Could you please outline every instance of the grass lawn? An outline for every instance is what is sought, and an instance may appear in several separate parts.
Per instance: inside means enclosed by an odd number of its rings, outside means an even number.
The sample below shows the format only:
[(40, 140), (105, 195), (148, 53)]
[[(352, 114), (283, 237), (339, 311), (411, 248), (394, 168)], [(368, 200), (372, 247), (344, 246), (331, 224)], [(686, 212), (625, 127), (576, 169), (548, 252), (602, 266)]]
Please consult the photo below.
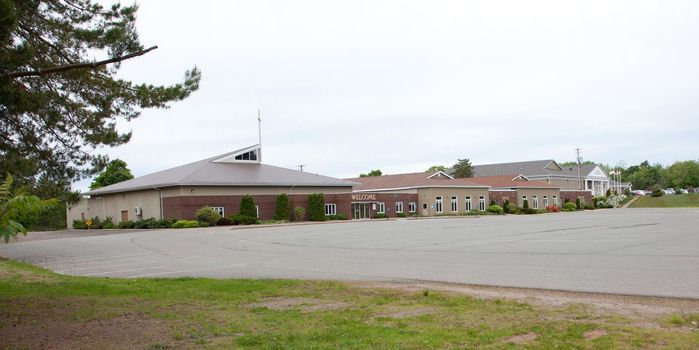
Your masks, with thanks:
[(643, 196), (630, 206), (636, 208), (658, 208), (669, 207), (667, 208), (676, 207), (699, 207), (699, 194), (693, 193), (694, 194), (672, 195), (664, 195), (660, 197)]
[(355, 284), (331, 282), (276, 280), (222, 280), (195, 278), (158, 279), (115, 279), (63, 276), (23, 263), (0, 259), (0, 348), (115, 349), (119, 348), (154, 349), (211, 348), (261, 349), (503, 349), (521, 348), (542, 349), (638, 349), (673, 348), (686, 349), (699, 347), (699, 332), (694, 324), (699, 318), (691, 314), (666, 315), (653, 326), (617, 315), (600, 313), (580, 304), (551, 307), (537, 306), (505, 300), (483, 300), (456, 294), (444, 294), (431, 291), (413, 292), (362, 287)]

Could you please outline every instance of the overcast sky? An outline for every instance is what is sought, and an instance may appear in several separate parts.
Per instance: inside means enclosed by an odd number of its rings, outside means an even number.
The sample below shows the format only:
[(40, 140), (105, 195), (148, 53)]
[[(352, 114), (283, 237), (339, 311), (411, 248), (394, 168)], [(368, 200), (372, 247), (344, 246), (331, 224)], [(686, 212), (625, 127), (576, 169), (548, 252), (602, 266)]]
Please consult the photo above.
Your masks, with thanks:
[[(203, 74), (199, 91), (166, 110), (145, 110), (139, 119), (119, 124), (122, 130), (133, 130), (131, 143), (108, 151), (111, 157), (126, 160), (136, 177), (258, 143), (256, 109), (263, 109), (263, 162), (291, 168), (305, 163), (305, 171), (346, 178), (378, 167), (385, 173), (422, 171), (433, 164), (451, 165), (459, 158), (470, 158), (473, 164), (541, 159), (573, 160), (575, 147), (581, 147), (584, 159), (611, 164), (634, 164), (644, 160), (666, 164), (699, 157), (699, 1), (559, 1), (259, 1), (197, 1), (149, 0), (140, 2), (137, 26), (144, 46), (159, 45), (159, 49), (123, 64), (120, 76), (139, 82), (166, 84), (180, 82), (185, 70), (197, 64)], [(75, 186), (84, 190), (89, 180)]]

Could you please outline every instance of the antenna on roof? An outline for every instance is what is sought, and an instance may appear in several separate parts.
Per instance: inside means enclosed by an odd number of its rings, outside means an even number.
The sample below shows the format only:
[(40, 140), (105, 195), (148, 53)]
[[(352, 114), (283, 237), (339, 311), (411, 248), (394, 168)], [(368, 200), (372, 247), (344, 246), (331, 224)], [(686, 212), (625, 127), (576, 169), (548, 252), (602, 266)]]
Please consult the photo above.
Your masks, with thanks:
[(300, 170), (300, 172), (303, 172), (303, 167), (306, 165), (302, 164), (301, 165), (297, 165), (297, 166)]
[(258, 154), (258, 162), (261, 162), (261, 119), (261, 111), (262, 110), (258, 109)]

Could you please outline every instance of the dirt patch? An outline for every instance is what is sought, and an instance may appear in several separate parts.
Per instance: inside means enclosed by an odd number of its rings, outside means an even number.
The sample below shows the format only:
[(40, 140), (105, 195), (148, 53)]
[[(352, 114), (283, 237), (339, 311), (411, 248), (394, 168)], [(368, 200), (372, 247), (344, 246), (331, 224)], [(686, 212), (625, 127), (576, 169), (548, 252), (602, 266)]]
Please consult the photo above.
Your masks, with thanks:
[(431, 308), (419, 308), (415, 309), (408, 309), (391, 311), (375, 315), (375, 318), (393, 318), (400, 319), (420, 316), (425, 315), (432, 314), (436, 311)]
[(167, 345), (169, 347), (178, 347), (172, 340), (171, 330), (161, 321), (151, 319), (142, 314), (125, 314), (114, 318), (108, 319), (93, 320), (88, 322), (72, 322), (53, 318), (49, 319), (38, 317), (33, 317), (12, 322), (3, 321), (0, 331), (3, 336), (4, 347), (11, 348), (50, 349), (93, 349), (97, 348), (106, 349), (149, 348), (155, 344)]
[(594, 340), (600, 337), (607, 335), (609, 333), (605, 330), (601, 329), (595, 329), (597, 330), (588, 331), (583, 334), (584, 338), (588, 340)]
[(534, 333), (525, 333), (527, 334), (523, 334), (511, 337), (505, 340), (506, 343), (512, 344), (519, 345), (534, 341), (538, 338), (538, 335)]
[(304, 312), (308, 312), (345, 309), (350, 305), (349, 303), (329, 301), (327, 301), (315, 298), (304, 298), (300, 297), (294, 298), (289, 298), (279, 297), (277, 298), (266, 298), (262, 302), (246, 305), (249, 307), (254, 308), (261, 307), (276, 310), (300, 310)]
[(572, 304), (583, 304), (591, 307), (596, 311), (604, 313), (612, 313), (635, 319), (641, 319), (656, 318), (677, 313), (699, 313), (699, 300), (636, 296), (543, 290), (519, 288), (478, 286), (443, 283), (421, 282), (408, 283), (398, 282), (355, 282), (355, 286), (370, 288), (386, 288), (416, 293), (431, 290), (456, 294), (462, 294), (483, 299), (508, 299), (535, 305), (560, 307)]
[(9, 270), (0, 270), (0, 280), (5, 280), (20, 279), (24, 282), (33, 282), (54, 283), (58, 281), (59, 279), (53, 276), (45, 275), (47, 276), (37, 274), (37, 273), (18, 269), (16, 270), (11, 269)]

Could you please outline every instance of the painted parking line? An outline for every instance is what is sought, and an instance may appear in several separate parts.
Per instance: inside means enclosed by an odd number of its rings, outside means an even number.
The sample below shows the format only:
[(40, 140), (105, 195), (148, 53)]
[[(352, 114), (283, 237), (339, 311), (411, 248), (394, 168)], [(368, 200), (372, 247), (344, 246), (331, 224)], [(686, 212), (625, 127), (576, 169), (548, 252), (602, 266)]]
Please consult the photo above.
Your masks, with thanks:
[(232, 268), (242, 267), (248, 264), (234, 264), (236, 265), (221, 266), (223, 267), (193, 269), (173, 271), (169, 271), (157, 273), (143, 274), (124, 277), (127, 278), (133, 278), (150, 277), (166, 275), (173, 274), (193, 272), (201, 271), (218, 270)]
[(79, 276), (93, 276), (109, 274), (120, 273), (125, 272), (138, 271), (152, 269), (158, 269), (167, 268), (167, 266), (158, 266), (154, 267), (142, 267), (133, 269), (115, 270), (87, 274), (81, 275)]

